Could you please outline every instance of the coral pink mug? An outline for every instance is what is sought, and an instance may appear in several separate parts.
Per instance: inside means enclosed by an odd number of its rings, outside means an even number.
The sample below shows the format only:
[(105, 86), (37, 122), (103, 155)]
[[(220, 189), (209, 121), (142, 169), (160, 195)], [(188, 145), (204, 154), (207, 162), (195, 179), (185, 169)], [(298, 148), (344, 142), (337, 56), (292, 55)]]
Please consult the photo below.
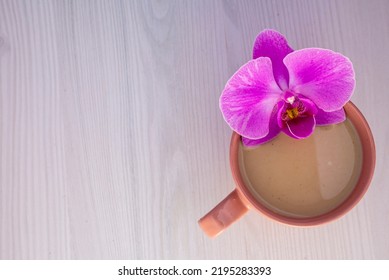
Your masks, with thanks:
[(375, 147), (372, 134), (367, 122), (361, 113), (354, 104), (348, 102), (344, 107), (347, 117), (353, 124), (360, 138), (362, 149), (362, 168), (357, 182), (353, 190), (346, 200), (334, 209), (326, 213), (317, 216), (305, 218), (298, 218), (286, 216), (276, 213), (267, 208), (259, 201), (254, 196), (245, 184), (239, 169), (238, 154), (241, 138), (235, 131), (232, 135), (230, 147), (230, 164), (233, 177), (236, 184), (236, 189), (207, 214), (199, 220), (199, 225), (208, 236), (215, 237), (244, 215), (250, 209), (254, 209), (270, 219), (286, 224), (296, 226), (313, 226), (327, 223), (339, 218), (344, 215), (349, 211), (359, 202), (366, 192), (373, 176), (375, 165)]

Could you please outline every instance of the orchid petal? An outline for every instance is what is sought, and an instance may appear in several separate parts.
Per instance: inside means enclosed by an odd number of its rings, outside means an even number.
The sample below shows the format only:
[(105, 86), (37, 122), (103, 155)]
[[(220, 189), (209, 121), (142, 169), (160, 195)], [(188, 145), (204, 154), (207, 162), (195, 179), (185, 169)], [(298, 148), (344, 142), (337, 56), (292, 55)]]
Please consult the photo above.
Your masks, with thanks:
[(346, 57), (340, 54), (327, 49), (311, 48), (307, 48), (290, 53), (284, 58), (284, 62), (289, 72), (289, 89), (297, 94), (305, 96), (315, 103), (318, 107), (324, 111), (329, 112), (340, 110), (350, 99), (355, 86), (355, 75), (351, 61)]
[(315, 116), (316, 121), (316, 125), (326, 125), (337, 124), (343, 122), (346, 118), (345, 112), (343, 108), (342, 109), (332, 112), (326, 112), (322, 110), (319, 109), (316, 115)]
[(282, 93), (275, 81), (273, 75), (271, 61), (268, 57), (261, 57), (250, 61), (241, 67), (231, 78), (227, 83), (220, 98), (220, 108), (224, 118), (227, 123), (232, 129), (242, 136), (251, 139), (259, 139), (269, 134), (269, 122), (274, 107)]
[(286, 123), (286, 125), (282, 130), (283, 132), (292, 137), (297, 139), (301, 139), (306, 138), (312, 134), (314, 130), (315, 124), (315, 120), (314, 116), (307, 116), (305, 117), (297, 118)]
[(277, 105), (278, 110), (276, 120), (277, 118), (277, 123), (280, 128), (283, 128), (284, 126), (284, 122), (282, 118), (283, 111), (284, 113), (288, 104), (283, 101), (279, 101)]
[(266, 143), (276, 137), (280, 132), (280, 128), (277, 123), (277, 112), (278, 111), (274, 110), (269, 124), (269, 132), (265, 137), (258, 139), (251, 139), (243, 137), (242, 136), (242, 141), (245, 146), (250, 147), (251, 147)]
[(284, 57), (290, 53), (294, 50), (289, 46), (285, 37), (277, 31), (269, 29), (267, 29), (258, 34), (254, 44), (253, 51), (253, 58), (255, 59), (259, 57), (269, 57), (272, 62), (274, 76), (277, 83), (282, 90), (286, 90), (288, 88), (289, 80), (289, 76), (288, 71), (283, 62)]
[(302, 102), (303, 102), (305, 109), (304, 107), (304, 112), (301, 113), (305, 114), (313, 115), (317, 114), (318, 110), (317, 106), (310, 100), (306, 98), (302, 97), (301, 97), (298, 99)]

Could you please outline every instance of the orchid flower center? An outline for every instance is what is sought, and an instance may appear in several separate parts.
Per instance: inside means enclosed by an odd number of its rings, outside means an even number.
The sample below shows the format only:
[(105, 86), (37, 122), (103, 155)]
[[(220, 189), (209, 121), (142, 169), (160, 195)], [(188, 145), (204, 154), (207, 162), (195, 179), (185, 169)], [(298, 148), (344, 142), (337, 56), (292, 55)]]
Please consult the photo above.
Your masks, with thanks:
[(297, 106), (296, 108), (288, 109), (286, 111), (287, 114), (290, 119), (294, 119), (294, 118), (298, 117), (299, 114)]
[(297, 97), (293, 96), (287, 98), (285, 103), (284, 111), (281, 115), (282, 121), (287, 122), (295, 119), (302, 116), (306, 113), (306, 107), (302, 101)]

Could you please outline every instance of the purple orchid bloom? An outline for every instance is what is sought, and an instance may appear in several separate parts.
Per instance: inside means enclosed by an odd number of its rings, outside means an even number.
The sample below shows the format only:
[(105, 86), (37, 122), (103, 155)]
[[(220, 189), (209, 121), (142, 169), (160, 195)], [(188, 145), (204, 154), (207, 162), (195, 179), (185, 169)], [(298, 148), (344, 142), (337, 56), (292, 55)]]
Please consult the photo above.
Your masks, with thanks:
[(253, 146), (267, 142), (277, 136), (281, 131), (294, 138), (301, 139), (308, 137), (312, 134), (316, 125), (338, 124), (346, 119), (343, 107), (350, 99), (355, 87), (355, 75), (351, 61), (346, 57), (329, 49), (307, 48), (295, 51), (289, 46), (284, 36), (276, 31), (272, 30), (264, 30), (258, 35), (254, 44), (253, 59), (244, 65), (230, 78), (225, 87), (220, 98), (220, 107), (225, 120), (233, 130), (242, 136), (243, 143), (247, 146)]

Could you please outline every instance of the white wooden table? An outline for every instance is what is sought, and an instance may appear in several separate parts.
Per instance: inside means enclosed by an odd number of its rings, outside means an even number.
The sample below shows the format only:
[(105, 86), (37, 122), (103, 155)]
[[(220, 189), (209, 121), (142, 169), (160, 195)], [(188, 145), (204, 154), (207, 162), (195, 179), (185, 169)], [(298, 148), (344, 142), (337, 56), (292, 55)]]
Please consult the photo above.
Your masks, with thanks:
[[(0, 259), (389, 259), (389, 18), (389, 0), (346, 1), (68, 1), (38, 1), (0, 0)], [(293, 228), (270, 221), (252, 212), (216, 239), (208, 239), (197, 225), (197, 220), (230, 192), (234, 187), (228, 164), (228, 150), (231, 132), (224, 122), (218, 106), (219, 95), (230, 76), (251, 57), (252, 44), (258, 32), (265, 28), (274, 28), (285, 34), (294, 49), (313, 46), (333, 49), (350, 57), (354, 64), (357, 77), (357, 89), (352, 100), (365, 115), (375, 136), (377, 151), (377, 167), (371, 187), (362, 202), (344, 218), (325, 226), (314, 228)]]

